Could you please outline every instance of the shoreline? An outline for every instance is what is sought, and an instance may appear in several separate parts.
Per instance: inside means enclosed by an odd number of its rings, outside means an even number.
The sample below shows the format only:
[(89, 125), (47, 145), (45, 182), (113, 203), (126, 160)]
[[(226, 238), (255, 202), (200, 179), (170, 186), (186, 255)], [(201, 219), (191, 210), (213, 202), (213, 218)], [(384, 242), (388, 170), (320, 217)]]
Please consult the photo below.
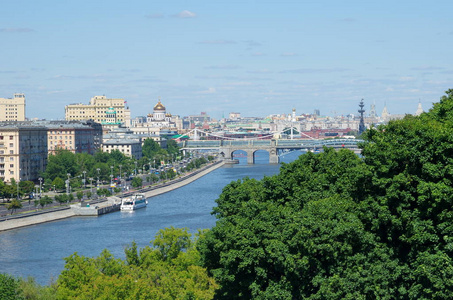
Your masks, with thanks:
[[(67, 209), (56, 211), (43, 212), (37, 215), (28, 216), (20, 218), (11, 219), (0, 222), (0, 232), (33, 225), (55, 221), (72, 217), (81, 216), (76, 214), (74, 210), (69, 208)], [(134, 191), (144, 193), (147, 198), (155, 196), (172, 191), (188, 184), (217, 169), (221, 167), (225, 164), (225, 161), (218, 161), (216, 162), (183, 177), (168, 182), (162, 186), (157, 186)]]

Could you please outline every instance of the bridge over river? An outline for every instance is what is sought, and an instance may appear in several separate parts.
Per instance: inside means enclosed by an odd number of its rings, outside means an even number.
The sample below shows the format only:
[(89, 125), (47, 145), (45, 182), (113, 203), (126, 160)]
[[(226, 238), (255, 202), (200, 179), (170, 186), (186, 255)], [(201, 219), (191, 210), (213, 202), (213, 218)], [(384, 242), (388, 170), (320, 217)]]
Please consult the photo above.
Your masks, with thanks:
[(247, 162), (253, 165), (254, 161), (255, 152), (259, 150), (266, 150), (269, 154), (269, 163), (279, 163), (280, 156), (292, 151), (315, 151), (322, 150), (323, 147), (331, 147), (337, 149), (345, 148), (350, 149), (357, 153), (361, 153), (357, 145), (364, 140), (354, 139), (336, 139), (314, 140), (290, 140), (282, 139), (278, 140), (274, 139), (269, 140), (247, 139), (239, 139), (237, 140), (189, 140), (181, 142), (178, 145), (182, 151), (188, 151), (192, 152), (199, 151), (214, 151), (227, 158), (233, 159), (233, 155), (235, 151), (241, 150), (247, 152)]

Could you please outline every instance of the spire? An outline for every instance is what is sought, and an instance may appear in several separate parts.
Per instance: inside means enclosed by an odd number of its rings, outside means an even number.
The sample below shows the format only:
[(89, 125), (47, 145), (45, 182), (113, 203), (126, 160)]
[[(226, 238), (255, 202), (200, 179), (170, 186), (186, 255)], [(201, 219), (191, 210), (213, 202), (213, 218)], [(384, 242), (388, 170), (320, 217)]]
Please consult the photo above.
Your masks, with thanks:
[(422, 107), (420, 99), (419, 100), (418, 107), (415, 113), (415, 116), (417, 116), (421, 115), (424, 111)]
[(387, 109), (386, 105), (386, 103), (382, 112), (381, 117), (384, 120), (382, 121), (387, 121), (387, 120), (390, 116), (390, 114)]

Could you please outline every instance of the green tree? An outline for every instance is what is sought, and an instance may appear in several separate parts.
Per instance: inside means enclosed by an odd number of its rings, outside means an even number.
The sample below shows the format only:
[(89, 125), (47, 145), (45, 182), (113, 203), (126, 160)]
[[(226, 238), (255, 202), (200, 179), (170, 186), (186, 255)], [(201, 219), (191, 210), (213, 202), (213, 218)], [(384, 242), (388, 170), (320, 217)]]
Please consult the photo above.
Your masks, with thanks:
[(453, 207), (453, 90), (449, 90), (433, 108), (419, 117), (407, 116), (403, 119), (366, 131), (363, 135), (362, 156), (358, 157), (349, 151), (326, 149), (320, 154), (307, 153), (291, 164), (283, 164), (279, 174), (259, 181), (246, 178), (226, 185), (213, 211), (218, 219), (215, 226), (199, 240), (198, 245), (203, 264), (221, 285), (215, 297), (226, 299), (234, 298), (325, 299), (448, 299), (453, 297), (453, 265), (452, 261)]
[(80, 201), (83, 199), (84, 195), (83, 191), (78, 191), (76, 194), (77, 199)]
[[(197, 251), (187, 239), (190, 235), (187, 230), (173, 229), (160, 230), (157, 245), (152, 241), (150, 246), (138, 250), (135, 242), (125, 249), (126, 261), (114, 258), (109, 251), (104, 250), (99, 257), (91, 258), (80, 256), (76, 253), (66, 259), (66, 264), (57, 281), (57, 295), (59, 299), (212, 299), (216, 285), (212, 278), (208, 277), (206, 270), (198, 265), (199, 255)], [(167, 253), (164, 258), (163, 253)]]
[(62, 178), (58, 177), (55, 177), (53, 181), (52, 180), (52, 185), (55, 186), (55, 189), (61, 190), (65, 188), (65, 182)]
[(143, 182), (142, 178), (137, 176), (135, 176), (132, 180), (131, 185), (136, 188), (141, 187)]
[(49, 178), (53, 180), (57, 177), (65, 178), (67, 173), (74, 175), (78, 172), (78, 167), (75, 154), (68, 150), (63, 150), (61, 149), (57, 151), (55, 155), (49, 155), (46, 169), (44, 173), (45, 178)]
[(8, 203), (6, 207), (7, 207), (8, 210), (11, 210), (11, 214), (12, 214), (18, 209), (22, 208), (22, 204), (19, 200), (15, 199), (14, 199), (9, 203)]
[(17, 279), (7, 274), (1, 273), (0, 274), (0, 296), (2, 300), (13, 300), (22, 299), (24, 298), (20, 297), (19, 282)]

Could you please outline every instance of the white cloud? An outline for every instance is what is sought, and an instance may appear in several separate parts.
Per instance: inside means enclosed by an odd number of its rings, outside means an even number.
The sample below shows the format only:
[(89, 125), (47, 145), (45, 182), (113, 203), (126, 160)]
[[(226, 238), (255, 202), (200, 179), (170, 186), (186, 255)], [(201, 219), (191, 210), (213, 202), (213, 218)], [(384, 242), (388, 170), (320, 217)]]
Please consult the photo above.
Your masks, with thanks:
[(190, 11), (186, 10), (182, 11), (176, 15), (175, 16), (179, 18), (195, 18), (197, 15), (194, 13)]

